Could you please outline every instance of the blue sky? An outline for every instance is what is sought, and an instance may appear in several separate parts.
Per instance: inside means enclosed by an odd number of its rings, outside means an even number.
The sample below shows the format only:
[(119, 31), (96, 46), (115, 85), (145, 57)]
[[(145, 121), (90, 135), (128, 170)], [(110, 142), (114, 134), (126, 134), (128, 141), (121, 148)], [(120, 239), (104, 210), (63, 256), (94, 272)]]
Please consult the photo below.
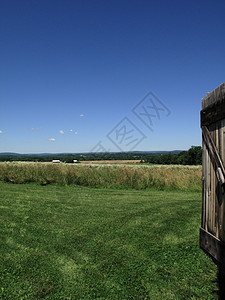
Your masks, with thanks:
[(201, 144), (201, 133), (199, 123), (199, 115), (202, 97), (225, 81), (225, 4), (223, 0), (209, 1), (160, 0), (156, 1), (110, 0), (63, 0), (1, 0), (0, 5), (0, 98), (1, 105), (0, 118), (0, 152), (38, 153), (45, 152), (84, 152), (95, 151), (164, 150), (185, 149)]

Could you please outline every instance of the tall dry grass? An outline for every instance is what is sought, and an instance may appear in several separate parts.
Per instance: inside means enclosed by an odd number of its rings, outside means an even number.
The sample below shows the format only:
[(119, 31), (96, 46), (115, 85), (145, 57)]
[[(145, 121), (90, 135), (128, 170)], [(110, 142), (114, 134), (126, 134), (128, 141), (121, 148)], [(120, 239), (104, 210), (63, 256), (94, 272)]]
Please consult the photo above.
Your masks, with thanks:
[(160, 189), (201, 190), (201, 167), (175, 166), (145, 166), (139, 165), (135, 166), (123, 165), (105, 165), (101, 166), (93, 165), (73, 165), (67, 164), (35, 163), (4, 162), (0, 164), (0, 180), (2, 181), (14, 183), (21, 183), (36, 182), (45, 185), (51, 183), (56, 183), (66, 185), (72, 184), (85, 186), (96, 187), (132, 188), (137, 189), (155, 188)]

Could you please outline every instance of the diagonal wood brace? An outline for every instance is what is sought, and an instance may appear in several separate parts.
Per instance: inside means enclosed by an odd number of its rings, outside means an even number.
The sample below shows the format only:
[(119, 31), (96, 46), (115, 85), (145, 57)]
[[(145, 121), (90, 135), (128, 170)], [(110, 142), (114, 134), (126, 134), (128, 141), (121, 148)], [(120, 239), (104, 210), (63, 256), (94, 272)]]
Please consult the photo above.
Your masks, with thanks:
[(215, 162), (217, 167), (216, 174), (219, 184), (224, 186), (225, 182), (225, 168), (222, 160), (215, 144), (213, 140), (207, 127), (206, 126), (202, 126), (202, 130), (204, 138), (204, 139), (209, 150), (213, 159)]

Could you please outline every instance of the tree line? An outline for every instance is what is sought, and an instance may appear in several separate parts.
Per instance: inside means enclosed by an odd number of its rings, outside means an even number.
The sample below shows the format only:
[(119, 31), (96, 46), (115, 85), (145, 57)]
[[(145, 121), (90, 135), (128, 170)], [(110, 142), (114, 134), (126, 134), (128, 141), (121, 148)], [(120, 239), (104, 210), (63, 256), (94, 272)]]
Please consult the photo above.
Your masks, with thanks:
[(202, 148), (199, 146), (193, 146), (187, 151), (182, 151), (178, 153), (171, 153), (171, 152), (164, 154), (154, 154), (144, 158), (142, 162), (146, 163), (159, 164), (170, 164), (191, 165), (201, 165), (202, 163)]
[(86, 161), (111, 160), (139, 160), (143, 163), (162, 164), (170, 164), (193, 165), (200, 165), (202, 162), (202, 148), (199, 146), (192, 146), (188, 151), (158, 152), (132, 152), (98, 153), (80, 153), (70, 154), (72, 153), (64, 154), (30, 154), (0, 154), (0, 161), (28, 161), (51, 162), (53, 159), (63, 161), (61, 162), (72, 163), (74, 159), (79, 162)]

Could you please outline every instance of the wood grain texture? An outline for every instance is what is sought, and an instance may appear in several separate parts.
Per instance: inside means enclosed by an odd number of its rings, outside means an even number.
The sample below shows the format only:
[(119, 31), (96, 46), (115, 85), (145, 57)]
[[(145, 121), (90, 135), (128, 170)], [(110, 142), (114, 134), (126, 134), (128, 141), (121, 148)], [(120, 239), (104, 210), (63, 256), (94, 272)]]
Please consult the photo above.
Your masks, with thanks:
[(208, 232), (202, 228), (200, 228), (200, 238), (199, 243), (200, 241), (200, 246), (205, 252), (211, 256), (216, 264), (224, 270), (225, 270), (225, 243)]
[(211, 105), (221, 101), (224, 99), (225, 95), (225, 82), (221, 84), (221, 85), (211, 92), (207, 93), (207, 95), (203, 98), (202, 99), (202, 110)]
[(200, 236), (200, 245), (202, 249), (212, 256), (214, 260), (225, 268), (225, 188), (225, 184), (223, 184), (225, 176), (225, 82), (209, 94), (207, 94), (202, 100), (201, 122), (202, 132), (202, 148), (203, 152), (202, 161), (202, 214)]

